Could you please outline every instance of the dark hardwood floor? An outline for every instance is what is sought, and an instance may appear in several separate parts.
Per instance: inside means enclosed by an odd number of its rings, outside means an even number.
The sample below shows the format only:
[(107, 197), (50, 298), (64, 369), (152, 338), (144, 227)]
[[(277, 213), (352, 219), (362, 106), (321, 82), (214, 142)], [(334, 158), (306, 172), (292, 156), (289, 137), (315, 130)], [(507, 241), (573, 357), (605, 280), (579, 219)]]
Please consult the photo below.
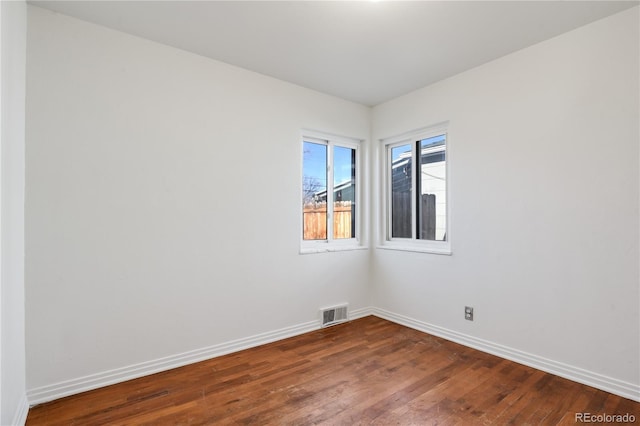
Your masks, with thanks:
[(92, 391), (33, 407), (28, 414), (27, 425), (141, 425), (252, 424), (304, 425), (315, 424), (340, 425), (365, 424), (390, 425), (493, 424), (534, 425), (576, 424), (576, 413), (607, 414), (632, 414), (640, 425), (640, 403), (583, 385), (398, 325), (376, 317), (367, 317), (344, 324), (165, 372)]

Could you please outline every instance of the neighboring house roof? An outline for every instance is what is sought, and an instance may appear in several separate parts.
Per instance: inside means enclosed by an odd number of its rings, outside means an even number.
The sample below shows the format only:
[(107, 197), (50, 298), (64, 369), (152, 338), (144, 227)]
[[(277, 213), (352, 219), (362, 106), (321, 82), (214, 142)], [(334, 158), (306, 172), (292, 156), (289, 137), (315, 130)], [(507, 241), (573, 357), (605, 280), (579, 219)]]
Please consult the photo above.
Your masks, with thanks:
[[(347, 189), (353, 186), (354, 182), (352, 179), (351, 179), (343, 181), (339, 184), (334, 186), (334, 193), (340, 191)], [(314, 198), (321, 199), (326, 199), (327, 190), (325, 189), (326, 190), (319, 191), (315, 193), (314, 194)]]

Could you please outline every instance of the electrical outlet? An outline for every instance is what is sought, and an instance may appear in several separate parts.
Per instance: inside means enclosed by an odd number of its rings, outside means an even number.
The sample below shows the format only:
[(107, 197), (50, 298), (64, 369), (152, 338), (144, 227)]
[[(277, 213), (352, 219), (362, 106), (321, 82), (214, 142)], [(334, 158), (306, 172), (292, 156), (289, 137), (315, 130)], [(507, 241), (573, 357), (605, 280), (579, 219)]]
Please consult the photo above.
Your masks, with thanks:
[(473, 311), (473, 307), (465, 306), (465, 319), (471, 321), (473, 321), (473, 315), (474, 317)]

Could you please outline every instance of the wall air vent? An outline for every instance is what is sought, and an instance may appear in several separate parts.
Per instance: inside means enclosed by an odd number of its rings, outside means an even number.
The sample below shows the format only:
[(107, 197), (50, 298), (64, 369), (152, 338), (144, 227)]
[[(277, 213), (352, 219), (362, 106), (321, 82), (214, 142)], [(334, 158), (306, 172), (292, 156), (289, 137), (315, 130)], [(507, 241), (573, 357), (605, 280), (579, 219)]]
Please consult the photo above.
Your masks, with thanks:
[(344, 305), (336, 306), (328, 308), (321, 309), (321, 327), (325, 327), (333, 325), (344, 322), (348, 320), (348, 305)]

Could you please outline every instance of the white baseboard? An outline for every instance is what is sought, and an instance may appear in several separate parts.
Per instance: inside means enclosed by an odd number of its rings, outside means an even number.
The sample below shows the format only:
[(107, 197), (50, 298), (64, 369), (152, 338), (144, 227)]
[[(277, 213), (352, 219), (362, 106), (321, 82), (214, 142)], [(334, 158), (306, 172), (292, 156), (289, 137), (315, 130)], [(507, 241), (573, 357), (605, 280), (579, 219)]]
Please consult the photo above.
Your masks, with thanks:
[(430, 324), (378, 308), (372, 308), (371, 314), (390, 321), (482, 351), (568, 379), (580, 383), (618, 395), (636, 401), (640, 401), (640, 386), (576, 367), (491, 342), (451, 330)]
[[(319, 329), (320, 321), (310, 321), (298, 325), (175, 355), (91, 375), (29, 390), (14, 423), (22, 426), (26, 420), (29, 405), (34, 405), (90, 390), (168, 370), (272, 342)], [(367, 307), (349, 312), (349, 319), (353, 320), (372, 315), (436, 336), (541, 370), (633, 400), (640, 401), (640, 386), (619, 380), (504, 346), (377, 308)]]
[(294, 336), (318, 329), (320, 325), (318, 321), (310, 321), (301, 324), (224, 343), (133, 365), (82, 377), (29, 390), (27, 394), (29, 404), (34, 405), (90, 390), (168, 370), (246, 349)]
[(349, 320), (353, 320), (365, 317), (371, 315), (373, 315), (374, 309), (373, 307), (367, 307), (355, 310), (349, 312)]
[(17, 409), (11, 424), (15, 426), (23, 426), (25, 425), (29, 409), (29, 404), (26, 395), (23, 395), (19, 402)]
[[(164, 371), (250, 348), (306, 333), (320, 328), (320, 321), (312, 321), (270, 332), (211, 346), (129, 366), (90, 375), (29, 390), (27, 393), (28, 401), (31, 406), (87, 391)], [(348, 316), (350, 320), (359, 318), (372, 314), (372, 308), (368, 307), (351, 311)]]

